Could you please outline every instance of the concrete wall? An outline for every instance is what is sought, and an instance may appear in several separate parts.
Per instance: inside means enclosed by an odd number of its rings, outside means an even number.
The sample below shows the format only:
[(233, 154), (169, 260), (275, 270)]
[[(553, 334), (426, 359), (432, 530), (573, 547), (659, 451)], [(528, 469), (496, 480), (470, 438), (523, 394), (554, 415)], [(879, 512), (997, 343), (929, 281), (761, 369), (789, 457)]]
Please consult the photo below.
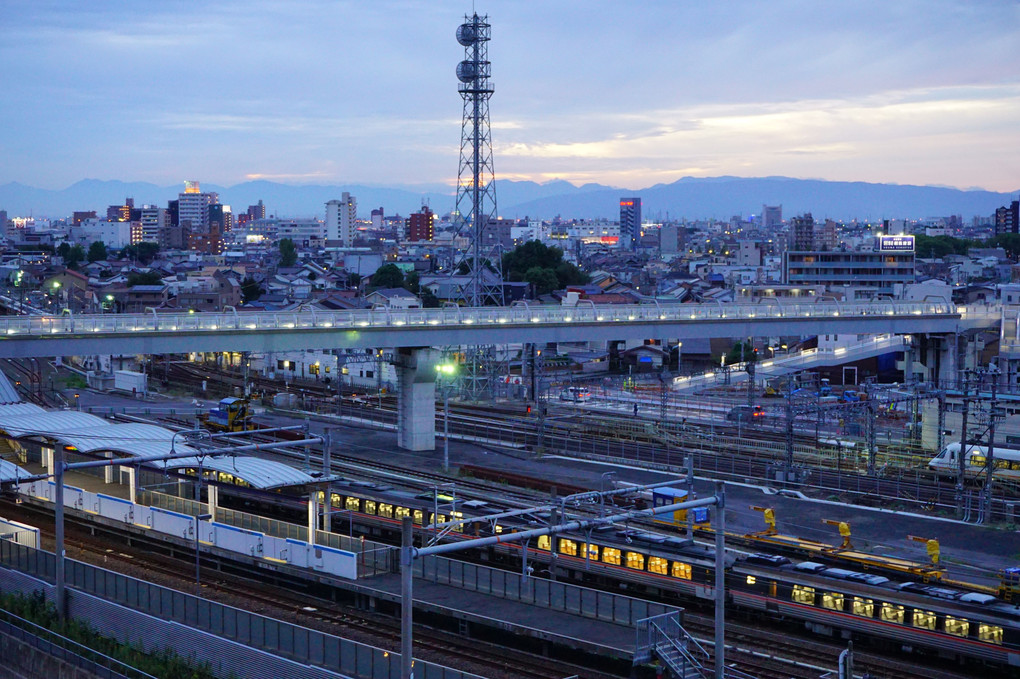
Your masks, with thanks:
[(6, 634), (0, 633), (0, 666), (2, 666), (2, 676), (14, 679), (98, 679), (97, 675), (85, 671), (47, 654)]

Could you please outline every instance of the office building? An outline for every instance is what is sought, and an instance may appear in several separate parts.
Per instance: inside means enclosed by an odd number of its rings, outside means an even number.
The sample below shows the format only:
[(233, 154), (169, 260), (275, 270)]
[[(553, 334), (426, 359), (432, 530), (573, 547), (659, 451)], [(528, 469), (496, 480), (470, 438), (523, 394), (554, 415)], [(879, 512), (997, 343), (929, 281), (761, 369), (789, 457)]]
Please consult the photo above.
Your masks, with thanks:
[(161, 234), (165, 229), (169, 227), (169, 215), (167, 209), (151, 205), (145, 205), (140, 210), (140, 217), (139, 221), (141, 226), (140, 240), (143, 241), (161, 243)]
[(782, 205), (775, 206), (762, 205), (761, 223), (762, 227), (767, 230), (780, 228), (782, 224)]
[(1012, 201), (1011, 206), (1004, 206), (996, 209), (994, 217), (995, 233), (997, 235), (1012, 233), (1020, 233), (1020, 201)]
[(620, 199), (620, 249), (633, 251), (640, 240), (641, 235), (642, 209), (640, 197), (632, 197)]
[(903, 285), (916, 282), (914, 236), (883, 236), (876, 238), (872, 249), (851, 251), (788, 251), (783, 254), (782, 283), (786, 285), (819, 287), (824, 285), (832, 292), (836, 287), (852, 291), (852, 299), (870, 299), (880, 294), (899, 295)]
[(198, 181), (186, 181), (185, 186), (185, 191), (179, 194), (178, 201), (178, 220), (177, 224), (188, 232), (207, 233), (209, 225), (210, 206), (219, 202), (217, 192), (202, 193)]
[(660, 230), (660, 254), (663, 256), (677, 255), (679, 251), (679, 228), (677, 222), (666, 222), (661, 225)]
[(341, 200), (332, 200), (326, 203), (326, 214), (325, 225), (327, 242), (331, 241), (344, 247), (353, 247), (355, 233), (356, 211), (356, 198), (343, 191)]

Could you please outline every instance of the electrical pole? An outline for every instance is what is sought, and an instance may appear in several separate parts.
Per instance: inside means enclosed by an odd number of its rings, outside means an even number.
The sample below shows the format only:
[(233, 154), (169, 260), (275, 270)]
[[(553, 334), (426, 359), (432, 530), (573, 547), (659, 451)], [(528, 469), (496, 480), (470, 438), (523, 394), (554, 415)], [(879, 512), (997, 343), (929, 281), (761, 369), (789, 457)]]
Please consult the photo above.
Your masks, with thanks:
[(964, 496), (966, 461), (965, 461), (968, 445), (968, 421), (970, 400), (969, 395), (969, 381), (967, 372), (964, 370), (963, 391), (963, 407), (961, 431), (960, 448), (957, 458), (957, 480), (955, 488), (957, 510), (962, 516), (964, 509)]

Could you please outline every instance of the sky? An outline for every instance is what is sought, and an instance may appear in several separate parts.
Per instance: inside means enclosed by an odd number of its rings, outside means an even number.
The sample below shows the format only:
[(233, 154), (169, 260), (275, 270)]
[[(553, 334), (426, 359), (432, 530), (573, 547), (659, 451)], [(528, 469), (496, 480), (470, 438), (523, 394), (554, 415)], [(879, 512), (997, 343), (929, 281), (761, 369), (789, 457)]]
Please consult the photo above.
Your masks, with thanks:
[[(495, 92), (490, 103), (496, 179), (563, 180), (638, 189), (688, 176), (781, 176), (1016, 191), (1020, 186), (1020, 4), (1015, 0), (769, 0), (696, 2), (692, 0), (477, 0), (473, 9), (488, 16), (493, 29), (489, 50)], [(462, 107), (454, 68), (464, 55), (454, 33), (473, 3), (442, 0), (144, 0), (0, 0), (0, 180), (59, 190), (83, 178), (147, 181), (168, 187), (189, 178), (227, 186), (258, 178), (296, 184), (356, 184), (435, 187), (456, 182)]]

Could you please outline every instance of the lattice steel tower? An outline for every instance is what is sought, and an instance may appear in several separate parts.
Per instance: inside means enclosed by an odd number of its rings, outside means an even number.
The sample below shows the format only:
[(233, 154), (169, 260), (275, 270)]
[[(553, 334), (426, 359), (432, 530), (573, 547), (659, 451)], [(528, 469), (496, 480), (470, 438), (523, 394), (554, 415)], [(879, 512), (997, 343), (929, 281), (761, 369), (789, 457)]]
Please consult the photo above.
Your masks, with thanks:
[(465, 58), (457, 65), (458, 88), (463, 100), (462, 129), (456, 210), (462, 220), (460, 232), (469, 231), (472, 245), (461, 261), (469, 268), (470, 284), (461, 289), (462, 301), (473, 306), (502, 305), (504, 301), (502, 280), (500, 239), (498, 235), (487, 243), (486, 237), (490, 230), (490, 223), (496, 216), (496, 199), (489, 116), (489, 100), (495, 90), (490, 79), (491, 70), (487, 47), (490, 36), (490, 26), (486, 16), (473, 15), (457, 28), (456, 37), (465, 50)]

